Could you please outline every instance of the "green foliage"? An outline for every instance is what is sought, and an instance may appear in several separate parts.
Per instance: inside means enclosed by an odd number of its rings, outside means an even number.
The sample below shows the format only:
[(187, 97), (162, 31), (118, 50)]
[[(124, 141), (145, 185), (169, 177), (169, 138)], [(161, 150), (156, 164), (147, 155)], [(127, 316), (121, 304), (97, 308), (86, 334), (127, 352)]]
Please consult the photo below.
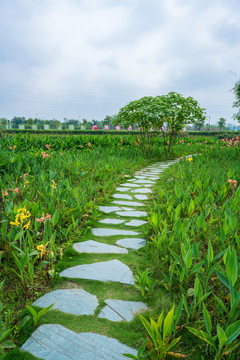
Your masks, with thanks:
[(147, 331), (149, 338), (147, 343), (148, 353), (149, 358), (153, 360), (164, 360), (167, 355), (177, 358), (185, 358), (186, 356), (182, 354), (172, 352), (172, 348), (180, 341), (181, 337), (176, 338), (172, 340), (172, 335), (179, 319), (181, 315), (181, 308), (178, 309), (174, 316), (174, 306), (168, 313), (164, 319), (163, 312), (162, 311), (156, 323), (156, 321), (150, 317), (149, 321), (141, 315), (139, 315), (143, 325)]
[(234, 118), (237, 119), (238, 122), (240, 122), (240, 80), (238, 80), (235, 84), (233, 89), (232, 89), (235, 96), (235, 100), (236, 99), (234, 103), (233, 102), (233, 107), (239, 108), (238, 112), (235, 115), (234, 113)]
[(27, 306), (27, 308), (31, 314), (33, 319), (34, 326), (37, 327), (38, 323), (40, 318), (49, 311), (51, 310), (54, 305), (54, 303), (45, 308), (39, 311), (40, 312), (35, 311), (33, 307), (29, 306)]
[[(199, 121), (204, 121), (204, 110), (199, 106), (197, 101), (190, 97), (185, 98), (181, 95), (174, 92), (171, 92), (165, 95), (154, 97), (144, 97), (138, 100), (133, 101), (121, 108), (118, 114), (118, 118), (121, 124), (125, 126), (136, 124), (144, 131), (149, 131), (151, 127), (157, 129), (162, 129), (163, 141), (165, 152), (168, 150), (170, 152), (172, 144), (173, 136), (181, 131), (185, 125)], [(163, 128), (164, 124), (167, 127), (166, 132)]]
[(150, 295), (152, 292), (155, 286), (156, 282), (151, 279), (149, 275), (151, 274), (148, 268), (143, 272), (139, 272), (139, 270), (137, 275), (134, 275), (134, 281), (135, 279), (134, 286), (139, 290), (140, 290), (142, 296)]

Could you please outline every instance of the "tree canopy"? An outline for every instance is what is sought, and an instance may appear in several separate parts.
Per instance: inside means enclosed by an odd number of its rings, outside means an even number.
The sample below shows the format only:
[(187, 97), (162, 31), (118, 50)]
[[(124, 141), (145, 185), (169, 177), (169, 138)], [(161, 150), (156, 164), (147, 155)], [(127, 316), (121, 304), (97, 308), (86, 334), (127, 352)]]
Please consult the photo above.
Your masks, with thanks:
[(166, 95), (151, 97), (144, 97), (138, 100), (133, 101), (121, 108), (118, 114), (118, 120), (125, 126), (136, 124), (141, 128), (146, 131), (153, 127), (157, 129), (162, 128), (165, 124), (170, 132), (177, 132), (182, 130), (185, 125), (199, 121), (204, 121), (205, 118), (203, 109), (199, 106), (198, 102), (191, 97), (186, 98), (175, 92), (171, 92)]
[(240, 80), (238, 80), (235, 85), (233, 89), (232, 89), (234, 93), (236, 101), (233, 103), (233, 107), (239, 108), (237, 113), (233, 115), (235, 116), (233, 116), (240, 124)]

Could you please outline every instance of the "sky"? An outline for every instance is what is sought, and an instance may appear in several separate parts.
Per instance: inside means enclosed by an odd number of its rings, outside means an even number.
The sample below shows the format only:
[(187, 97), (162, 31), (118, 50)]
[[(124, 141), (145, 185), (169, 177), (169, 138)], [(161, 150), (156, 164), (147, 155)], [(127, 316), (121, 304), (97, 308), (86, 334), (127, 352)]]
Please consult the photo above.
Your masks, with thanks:
[(198, 101), (200, 106), (206, 109), (207, 122), (215, 123), (222, 117), (233, 123), (232, 116), (236, 110), (232, 106), (235, 97), (231, 90), (240, 77), (240, 0), (68, 0), (0, 0), (0, 116), (10, 119), (15, 116), (36, 117), (43, 119), (73, 119), (102, 120), (107, 115), (116, 115), (121, 107), (144, 96), (155, 96), (174, 91), (186, 96), (191, 96)]

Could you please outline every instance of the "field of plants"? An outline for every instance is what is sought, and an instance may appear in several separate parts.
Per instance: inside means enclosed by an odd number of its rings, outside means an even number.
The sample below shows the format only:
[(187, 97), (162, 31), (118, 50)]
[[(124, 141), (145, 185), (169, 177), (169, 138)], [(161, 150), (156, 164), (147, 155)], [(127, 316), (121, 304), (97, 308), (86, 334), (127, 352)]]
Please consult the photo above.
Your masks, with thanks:
[[(0, 283), (0, 359), (3, 359), (5, 350), (22, 344), (31, 333), (37, 320), (31, 304), (40, 295), (57, 284), (59, 267), (67, 257), (75, 259), (68, 247), (78, 238), (87, 235), (90, 223), (98, 217), (98, 205), (107, 201), (122, 180), (144, 165), (165, 159), (179, 157), (180, 161), (162, 174), (149, 203), (149, 223), (145, 228), (146, 246), (132, 257), (135, 270), (135, 290), (150, 306), (149, 314), (137, 318), (133, 324), (133, 335), (129, 334), (128, 343), (135, 348), (140, 347), (138, 359), (167, 359), (171, 357), (197, 359), (239, 359), (240, 309), (240, 263), (239, 259), (240, 237), (239, 223), (240, 213), (240, 170), (239, 166), (240, 148), (240, 138), (218, 139), (199, 137), (174, 138), (171, 152), (165, 149), (162, 138), (153, 136), (145, 141), (144, 136), (118, 135), (112, 136), (82, 135), (61, 137), (24, 135), (6, 135), (0, 139), (1, 226), (0, 253), (1, 278)], [(101, 331), (113, 333), (119, 338), (124, 329), (124, 325)], [(21, 359), (19, 350), (10, 350), (4, 359)], [(186, 154), (196, 154), (187, 159)], [(44, 319), (44, 311), (38, 316)]]

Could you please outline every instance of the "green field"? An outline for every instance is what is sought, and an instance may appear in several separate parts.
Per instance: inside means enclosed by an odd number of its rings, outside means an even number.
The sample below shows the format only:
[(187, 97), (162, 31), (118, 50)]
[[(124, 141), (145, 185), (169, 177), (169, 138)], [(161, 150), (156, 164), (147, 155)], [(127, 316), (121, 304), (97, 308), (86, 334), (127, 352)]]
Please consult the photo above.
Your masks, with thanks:
[[(191, 137), (175, 138), (172, 151), (165, 154), (162, 137), (154, 136), (147, 141), (142, 137), (126, 135), (37, 136), (17, 134), (0, 138), (1, 226), (0, 248), (2, 321), (0, 325), (0, 345), (4, 348), (12, 345), (9, 341), (15, 342), (17, 348), (8, 352), (5, 359), (35, 359), (31, 356), (20, 353), (18, 347), (22, 345), (34, 330), (33, 320), (29, 320), (25, 325), (21, 321), (30, 314), (26, 307), (42, 294), (54, 289), (71, 286), (57, 275), (63, 269), (72, 265), (112, 259), (114, 255), (99, 255), (77, 254), (70, 248), (73, 241), (90, 239), (89, 230), (99, 217), (98, 206), (107, 203), (118, 184), (145, 165), (168, 159), (183, 158), (161, 174), (148, 203), (149, 222), (143, 229), (148, 244), (137, 252), (132, 251), (128, 256), (120, 255), (138, 278), (135, 289), (108, 283), (100, 286), (99, 282), (80, 280), (74, 282), (79, 287), (96, 294), (100, 300), (100, 307), (93, 317), (82, 316), (78, 318), (55, 311), (49, 312), (39, 320), (39, 325), (45, 323), (58, 323), (78, 332), (93, 331), (116, 338), (128, 345), (138, 349), (143, 344), (147, 333), (139, 316), (129, 323), (116, 324), (97, 318), (105, 297), (123, 297), (127, 300), (145, 301), (149, 306), (149, 311), (144, 316), (156, 321), (162, 312), (169, 322), (173, 305), (175, 314), (166, 343), (181, 337), (180, 341), (166, 354), (166, 359), (172, 358), (171, 352), (188, 355), (190, 359), (239, 359), (240, 309), (240, 263), (239, 259), (240, 237), (239, 223), (240, 217), (240, 145), (239, 138), (221, 140), (217, 138)], [(148, 328), (149, 341), (148, 346), (155, 340), (154, 348), (160, 347), (160, 320), (158, 330)], [(149, 359), (165, 359), (158, 348), (147, 355)], [(7, 337), (1, 339), (3, 332), (9, 330)], [(187, 159), (186, 154), (197, 154)]]

